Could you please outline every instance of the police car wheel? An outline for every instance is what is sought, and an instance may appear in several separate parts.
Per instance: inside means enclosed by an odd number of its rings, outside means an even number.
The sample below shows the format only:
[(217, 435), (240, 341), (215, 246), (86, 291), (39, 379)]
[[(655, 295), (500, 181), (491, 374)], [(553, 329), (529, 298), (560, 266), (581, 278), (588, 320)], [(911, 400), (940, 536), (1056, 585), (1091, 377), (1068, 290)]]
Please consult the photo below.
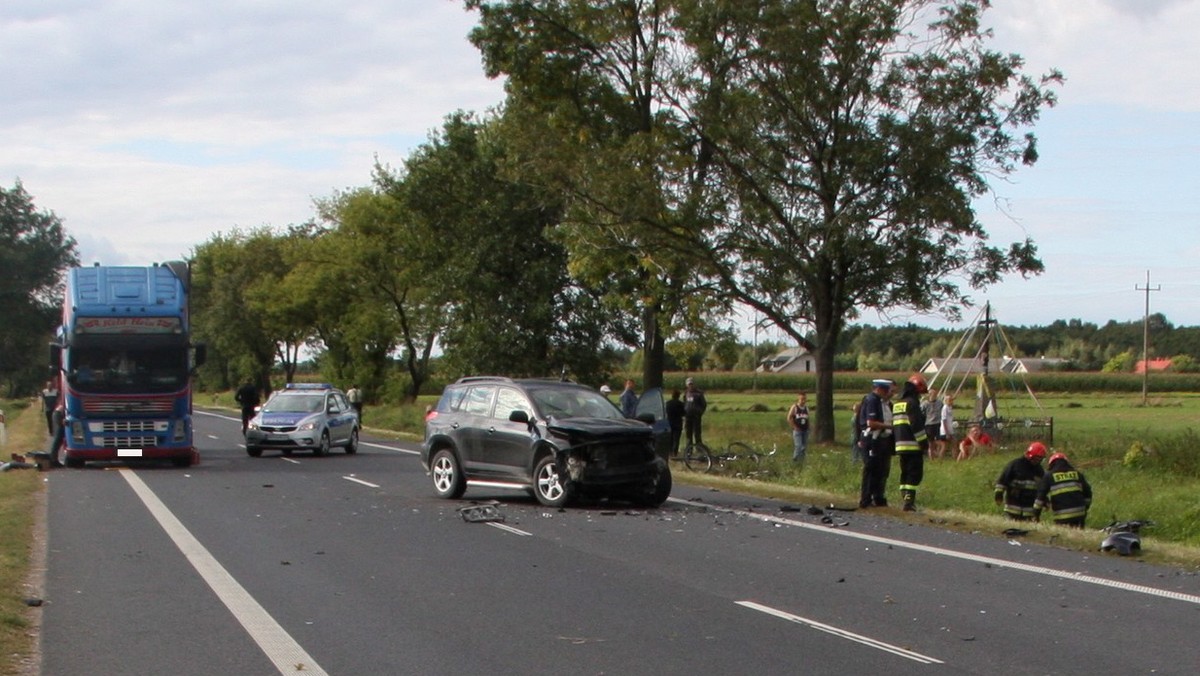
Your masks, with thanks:
[(330, 439), (328, 431), (322, 432), (322, 435), (319, 444), (314, 450), (314, 455), (319, 456), (323, 456), (328, 454), (330, 447)]

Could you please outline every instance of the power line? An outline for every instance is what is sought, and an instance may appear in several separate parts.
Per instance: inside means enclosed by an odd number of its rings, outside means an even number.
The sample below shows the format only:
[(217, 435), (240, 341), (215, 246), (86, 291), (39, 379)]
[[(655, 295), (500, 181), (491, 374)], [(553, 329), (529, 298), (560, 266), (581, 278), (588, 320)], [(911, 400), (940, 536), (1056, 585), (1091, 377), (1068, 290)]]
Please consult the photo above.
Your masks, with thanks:
[(1150, 287), (1150, 270), (1146, 271), (1146, 287), (1140, 287), (1135, 284), (1135, 290), (1145, 291), (1145, 306), (1143, 326), (1143, 360), (1142, 358), (1143, 375), (1142, 405), (1146, 406), (1148, 402), (1148, 376), (1149, 372), (1148, 349), (1149, 324), (1148, 323), (1151, 292), (1161, 290), (1161, 285)]

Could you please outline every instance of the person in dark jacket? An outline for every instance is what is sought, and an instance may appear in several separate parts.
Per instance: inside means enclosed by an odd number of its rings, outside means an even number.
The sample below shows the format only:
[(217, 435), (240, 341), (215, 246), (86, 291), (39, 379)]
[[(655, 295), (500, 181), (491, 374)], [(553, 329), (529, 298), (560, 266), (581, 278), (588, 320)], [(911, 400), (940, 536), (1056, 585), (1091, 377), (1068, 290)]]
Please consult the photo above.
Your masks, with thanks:
[(1039, 484), (1045, 472), (1041, 464), (1047, 455), (1046, 448), (1040, 441), (1031, 443), (1025, 453), (1009, 462), (1002, 471), (995, 485), (994, 499), (997, 505), (1001, 506), (1006, 516), (1015, 520), (1029, 520), (1035, 517), (1034, 505), (1036, 500)]
[(679, 389), (674, 389), (670, 400), (665, 403), (665, 414), (669, 424), (671, 435), (671, 452), (672, 456), (677, 456), (684, 426), (684, 404), (681, 398), (681, 393)]
[(1040, 482), (1033, 509), (1035, 520), (1040, 520), (1040, 513), (1048, 507), (1052, 514), (1055, 524), (1083, 528), (1092, 498), (1092, 489), (1081, 471), (1074, 468), (1063, 453), (1056, 453), (1050, 456), (1047, 470)]
[(894, 383), (886, 379), (873, 380), (873, 390), (863, 399), (860, 414), (862, 433), (859, 441), (864, 457), (859, 508), (887, 507), (885, 491), (891, 465), (891, 457), (895, 452), (895, 441), (893, 435), (893, 417), (890, 399)]
[(235, 401), (241, 406), (242, 426), (243, 436), (246, 433), (249, 421), (252, 419), (261, 400), (256, 386), (251, 382), (247, 382), (239, 388), (235, 394)]
[(683, 396), (685, 415), (685, 428), (688, 445), (697, 444), (702, 445), (702, 417), (707, 408), (707, 402), (703, 391), (696, 386), (693, 378), (689, 377), (685, 379), (685, 391)]

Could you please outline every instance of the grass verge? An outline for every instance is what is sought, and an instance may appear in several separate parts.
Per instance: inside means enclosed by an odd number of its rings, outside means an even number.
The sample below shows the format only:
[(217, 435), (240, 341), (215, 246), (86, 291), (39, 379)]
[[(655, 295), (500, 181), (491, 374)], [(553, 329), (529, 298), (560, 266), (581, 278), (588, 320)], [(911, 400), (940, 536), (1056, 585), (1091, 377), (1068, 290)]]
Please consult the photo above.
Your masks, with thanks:
[[(40, 590), (31, 576), (36, 545), (35, 532), (44, 486), (40, 473), (29, 468), (0, 473), (0, 587), (3, 591), (0, 598), (0, 674), (13, 675), (38, 673), (37, 634), (41, 610), (30, 606), (27, 600), (39, 597)], [(6, 443), (0, 447), (0, 460), (8, 461), (13, 453), (24, 453), (44, 446), (44, 420), (35, 406), (30, 408), (29, 401), (0, 401), (0, 409), (5, 412)]]

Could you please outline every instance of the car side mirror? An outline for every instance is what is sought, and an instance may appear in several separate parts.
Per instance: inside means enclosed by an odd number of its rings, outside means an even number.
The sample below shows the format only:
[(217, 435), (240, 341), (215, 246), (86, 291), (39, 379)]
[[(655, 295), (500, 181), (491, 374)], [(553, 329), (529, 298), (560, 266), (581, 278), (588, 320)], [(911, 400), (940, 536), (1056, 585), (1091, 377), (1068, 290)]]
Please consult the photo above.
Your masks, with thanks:
[(508, 417), (509, 421), (524, 424), (528, 424), (530, 420), (528, 413), (523, 410), (513, 410)]

